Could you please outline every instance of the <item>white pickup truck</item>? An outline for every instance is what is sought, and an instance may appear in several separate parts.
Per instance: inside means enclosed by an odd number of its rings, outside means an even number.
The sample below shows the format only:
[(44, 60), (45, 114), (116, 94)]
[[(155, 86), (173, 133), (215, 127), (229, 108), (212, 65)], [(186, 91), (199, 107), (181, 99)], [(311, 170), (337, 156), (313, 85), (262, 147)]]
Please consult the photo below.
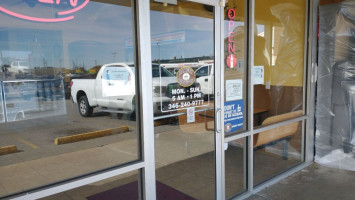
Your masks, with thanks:
[[(134, 65), (128, 65), (124, 63), (110, 63), (102, 66), (98, 72), (95, 79), (72, 79), (71, 84), (71, 97), (74, 103), (78, 103), (79, 113), (84, 117), (88, 117), (92, 116), (94, 107), (98, 107), (100, 111), (115, 113), (127, 113), (135, 116), (135, 92), (136, 88), (135, 83), (135, 70)], [(161, 113), (164, 106), (170, 103), (171, 99), (166, 91), (167, 86), (172, 83), (176, 83), (176, 77), (164, 68), (160, 68), (159, 65), (154, 64), (152, 65), (153, 75), (153, 91), (154, 113)]]
[(201, 87), (201, 91), (204, 95), (204, 99), (206, 100), (214, 97), (214, 64), (212, 63), (202, 64), (195, 72), (196, 76), (196, 82), (198, 82), (199, 83)]

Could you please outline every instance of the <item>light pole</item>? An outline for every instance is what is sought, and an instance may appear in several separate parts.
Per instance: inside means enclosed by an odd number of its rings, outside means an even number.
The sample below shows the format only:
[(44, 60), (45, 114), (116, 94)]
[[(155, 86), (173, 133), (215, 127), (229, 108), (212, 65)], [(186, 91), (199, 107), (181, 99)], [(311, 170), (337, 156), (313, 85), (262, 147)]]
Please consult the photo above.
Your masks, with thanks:
[(113, 57), (113, 62), (115, 62), (115, 59), (117, 52), (114, 52), (112, 53)]

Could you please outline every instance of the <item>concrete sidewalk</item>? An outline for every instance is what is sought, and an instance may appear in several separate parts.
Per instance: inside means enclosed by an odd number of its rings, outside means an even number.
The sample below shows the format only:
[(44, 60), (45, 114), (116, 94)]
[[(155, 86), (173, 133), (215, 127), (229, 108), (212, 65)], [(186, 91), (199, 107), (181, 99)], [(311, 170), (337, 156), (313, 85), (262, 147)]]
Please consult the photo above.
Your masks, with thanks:
[(322, 166), (316, 163), (314, 163), (306, 168), (273, 185), (254, 195), (250, 196), (247, 200), (351, 200), (355, 199), (355, 171), (350, 171), (330, 168)]

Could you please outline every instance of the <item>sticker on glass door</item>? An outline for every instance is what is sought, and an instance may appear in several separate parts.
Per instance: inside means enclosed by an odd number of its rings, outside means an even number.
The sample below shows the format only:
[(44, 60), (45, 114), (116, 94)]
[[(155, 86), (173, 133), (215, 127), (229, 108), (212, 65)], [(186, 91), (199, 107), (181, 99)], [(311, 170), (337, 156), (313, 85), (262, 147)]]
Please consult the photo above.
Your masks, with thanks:
[(244, 106), (243, 100), (238, 100), (236, 101), (225, 102), (224, 107), (224, 129), (226, 134), (228, 134), (238, 130), (239, 129), (243, 127), (244, 113), (243, 114)]

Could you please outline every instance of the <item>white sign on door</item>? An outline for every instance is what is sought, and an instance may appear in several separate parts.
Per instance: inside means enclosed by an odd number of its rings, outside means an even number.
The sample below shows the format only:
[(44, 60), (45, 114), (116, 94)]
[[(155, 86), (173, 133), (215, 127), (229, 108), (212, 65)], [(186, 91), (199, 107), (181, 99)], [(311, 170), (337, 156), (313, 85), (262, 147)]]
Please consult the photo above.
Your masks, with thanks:
[(242, 99), (243, 92), (242, 91), (243, 85), (242, 87), (243, 82), (242, 79), (236, 79), (232, 80), (226, 80), (226, 101), (231, 101), (238, 100)]
[(259, 84), (264, 84), (264, 66), (255, 66), (251, 69), (254, 69), (252, 70), (253, 76), (253, 83), (254, 85)]
[(187, 108), (187, 123), (190, 123), (195, 122), (195, 107), (191, 107)]

